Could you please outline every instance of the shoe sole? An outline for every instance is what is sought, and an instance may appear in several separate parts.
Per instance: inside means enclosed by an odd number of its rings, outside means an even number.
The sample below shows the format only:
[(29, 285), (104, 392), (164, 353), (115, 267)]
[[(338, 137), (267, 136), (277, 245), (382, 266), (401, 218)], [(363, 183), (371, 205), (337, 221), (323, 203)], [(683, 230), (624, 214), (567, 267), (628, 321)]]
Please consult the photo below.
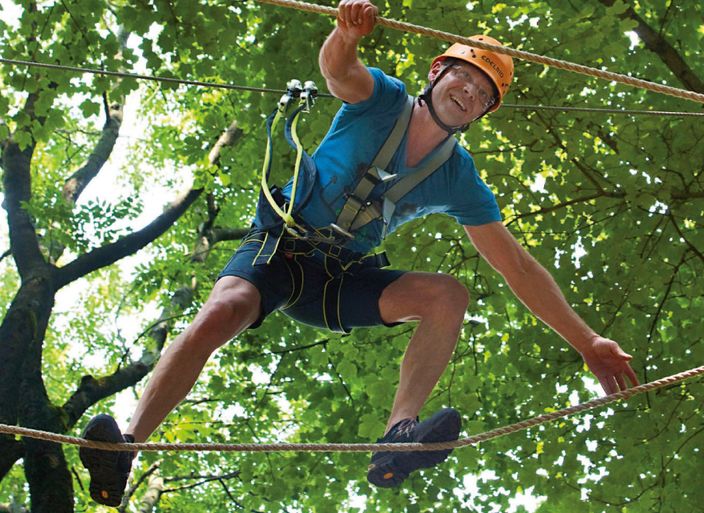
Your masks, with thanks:
[[(121, 473), (119, 469), (121, 452), (97, 450), (81, 447), (78, 453), (84, 466), (88, 469), (90, 476), (90, 494), (94, 501), (100, 504), (115, 507), (120, 505), (127, 481), (127, 476)], [(94, 417), (83, 432), (82, 437), (89, 440), (117, 443), (125, 442), (113, 417), (102, 415)]]
[[(437, 451), (389, 452), (383, 453), (369, 466), (368, 475), (368, 481), (378, 487), (389, 488), (399, 486), (408, 476), (413, 471), (425, 468), (430, 468), (444, 461), (452, 451), (452, 449)], [(414, 441), (420, 443), (428, 443), (458, 440), (461, 424), (461, 419), (459, 414), (456, 410), (448, 408), (440, 411), (423, 424), (422, 429), (416, 434)]]

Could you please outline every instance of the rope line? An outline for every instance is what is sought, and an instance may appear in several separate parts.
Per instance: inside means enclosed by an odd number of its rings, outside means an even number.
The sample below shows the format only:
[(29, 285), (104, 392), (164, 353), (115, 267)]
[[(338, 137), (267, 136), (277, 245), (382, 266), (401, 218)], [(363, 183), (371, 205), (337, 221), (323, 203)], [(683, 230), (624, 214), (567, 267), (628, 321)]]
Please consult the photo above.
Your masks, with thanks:
[[(428, 36), (452, 43), (458, 42), (520, 59), (602, 79), (616, 82), (704, 104), (704, 94), (655, 83), (621, 74), (598, 69), (503, 46), (497, 46), (447, 32), (382, 17), (377, 17), (376, 23), (400, 31)], [(295, 0), (254, 0), (260, 3), (292, 8), (304, 11), (333, 16), (337, 16), (337, 9)]]
[(645, 110), (634, 110), (610, 108), (580, 107), (560, 106), (538, 105), (527, 105), (503, 103), (500, 108), (509, 108), (521, 110), (542, 110), (572, 112), (597, 113), (628, 115), (670, 116), (677, 117), (700, 117), (704, 116), (704, 112), (671, 111)]
[(243, 452), (361, 452), (388, 451), (392, 452), (427, 451), (458, 448), (476, 444), (529, 428), (580, 412), (596, 408), (614, 402), (627, 399), (633, 396), (678, 383), (704, 373), (704, 365), (683, 372), (570, 407), (538, 416), (476, 435), (449, 442), (427, 443), (289, 443), (258, 444), (248, 443), (239, 444), (177, 443), (144, 443), (120, 444), (94, 441), (27, 428), (0, 424), (0, 433), (83, 447), (113, 451), (148, 451)]
[[(140, 74), (105, 70), (22, 60), (0, 58), (0, 63), (11, 65), (20, 65), (24, 66), (92, 74), (176, 84), (181, 84), (202, 87), (255, 92), (263, 93), (284, 94), (287, 90), (212, 82), (181, 79)], [(631, 110), (608, 108), (535, 105), (524, 105), (504, 103), (501, 108), (525, 110), (545, 110), (571, 112), (600, 113), (605, 113), (625, 115), (640, 115), (682, 117), (704, 117), (704, 112), (670, 111)], [(318, 97), (323, 98), (335, 98), (332, 94), (319, 92)]]
[[(275, 93), (282, 94), (287, 91), (260, 87), (244, 86), (213, 82), (179, 79), (170, 77), (156, 76), (125, 72), (121, 72), (80, 67), (12, 59), (0, 58), (0, 63), (14, 65), (24, 65), (26, 66), (93, 74), (117, 77), (168, 83), (189, 85), (193, 86), (234, 90), (240, 90), (267, 93)], [(322, 93), (317, 96), (333, 98), (332, 94)]]

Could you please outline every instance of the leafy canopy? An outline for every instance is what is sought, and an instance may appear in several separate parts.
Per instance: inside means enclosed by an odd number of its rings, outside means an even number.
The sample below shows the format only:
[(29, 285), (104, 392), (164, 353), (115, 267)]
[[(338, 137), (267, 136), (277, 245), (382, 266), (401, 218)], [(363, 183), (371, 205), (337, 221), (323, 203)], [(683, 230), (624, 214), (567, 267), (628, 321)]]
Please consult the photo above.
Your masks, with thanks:
[[(616, 339), (635, 356), (634, 367), (643, 382), (702, 364), (704, 352), (696, 319), (704, 316), (703, 124), (695, 118), (639, 117), (504, 108), (473, 126), (463, 139), (498, 198), (508, 227), (552, 273), (579, 314), (602, 335)], [(513, 496), (526, 491), (545, 498), (537, 511), (695, 511), (704, 500), (700, 485), (703, 381), (696, 381), (456, 452), (438, 471), (415, 474), (400, 491), (372, 490), (365, 480), (367, 454), (143, 454), (133, 470), (136, 479), (158, 460), (165, 483), (158, 511), (242, 510), (247, 511), (507, 511)], [(217, 204), (219, 226), (246, 229), (253, 211), (264, 144), (263, 116), (275, 106), (276, 96), (147, 83), (5, 65), (0, 76), (0, 140), (11, 135), (22, 148), (37, 142), (32, 164), (32, 197), (26, 206), (47, 253), (51, 242), (66, 247), (65, 259), (111, 242), (134, 229), (142, 209), (175, 195), (192, 177)], [(217, 352), (187, 400), (172, 413), (152, 439), (183, 442), (370, 441), (381, 435), (398, 379), (398, 366), (413, 326), (354, 331), (349, 337), (317, 331), (276, 313), (257, 330), (248, 331)], [(143, 67), (155, 75), (279, 88), (293, 77), (324, 83), (317, 66), (317, 51), (334, 24), (331, 19), (254, 3), (185, 0), (145, 2), (65, 0), (21, 4), (17, 20), (0, 25), (2, 56), (109, 69)], [(406, 226), (385, 245), (395, 267), (452, 273), (468, 287), (473, 299), (454, 358), (421, 415), (451, 404), (463, 413), (466, 433), (476, 433), (593, 397), (595, 388), (578, 355), (530, 314), (474, 250), (451, 218), (429, 217)], [(175, 319), (171, 336), (184, 328), (206, 298), (211, 284), (238, 244), (235, 240), (216, 243), (202, 264), (191, 258), (199, 227), (209, 216), (207, 201), (199, 200), (161, 237), (131, 260), (131, 269), (107, 268), (89, 275), (56, 304), (44, 342), (42, 376), (52, 403), (64, 404), (84, 375), (106, 376), (154, 345), (147, 330), (184, 284), (198, 283), (191, 300)], [(510, 46), (680, 86), (667, 60), (630, 35), (638, 26), (624, 2), (483, 2), (403, 0), (380, 5), (382, 15), (462, 34), (487, 32)], [(508, 103), (674, 110), (693, 109), (688, 102), (518, 61)], [(74, 206), (62, 199), (62, 182), (90, 156), (104, 120), (103, 94), (117, 100), (130, 96), (140, 128), (119, 136), (127, 141), (113, 157), (121, 162), (119, 175)], [(360, 46), (360, 59), (402, 78), (413, 92), (423, 89), (430, 60), (445, 48), (442, 42), (379, 28)], [(700, 80), (704, 75), (700, 56), (704, 35), (702, 3), (643, 2), (632, 5), (641, 20), (665, 38)], [(339, 104), (323, 98), (299, 129), (311, 151), (321, 140)], [(237, 146), (224, 149), (216, 175), (207, 164), (207, 153), (222, 131), (235, 119), (244, 136)], [(29, 504), (20, 461), (3, 479), (0, 503)], [(5, 313), (20, 284), (12, 263), (5, 258), (0, 276), (0, 306)], [(72, 448), (64, 452), (84, 486), (75, 486), (76, 503), (90, 509), (86, 476)], [(278, 180), (285, 180), (293, 160), (282, 141), (277, 146)], [(220, 476), (236, 470), (237, 477), (176, 490), (199, 479), (168, 481), (186, 476)], [(115, 408), (114, 395), (87, 411), (78, 428), (94, 413)], [(37, 94), (32, 116), (24, 107), (30, 94)], [(465, 477), (480, 474), (473, 493)], [(136, 510), (144, 483), (131, 500)]]

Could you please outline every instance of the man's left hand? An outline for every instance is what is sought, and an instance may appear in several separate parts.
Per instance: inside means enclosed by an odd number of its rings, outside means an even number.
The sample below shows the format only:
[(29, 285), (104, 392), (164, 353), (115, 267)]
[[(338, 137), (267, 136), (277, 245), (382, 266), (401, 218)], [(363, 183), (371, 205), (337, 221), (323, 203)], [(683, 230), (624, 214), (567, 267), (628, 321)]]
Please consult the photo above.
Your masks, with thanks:
[(632, 356), (624, 352), (616, 342), (602, 337), (597, 336), (593, 340), (589, 348), (581, 353), (582, 357), (589, 368), (599, 381), (606, 394), (610, 394), (627, 389), (626, 377), (633, 386), (637, 386), (639, 383), (636, 375), (629, 363), (632, 358)]

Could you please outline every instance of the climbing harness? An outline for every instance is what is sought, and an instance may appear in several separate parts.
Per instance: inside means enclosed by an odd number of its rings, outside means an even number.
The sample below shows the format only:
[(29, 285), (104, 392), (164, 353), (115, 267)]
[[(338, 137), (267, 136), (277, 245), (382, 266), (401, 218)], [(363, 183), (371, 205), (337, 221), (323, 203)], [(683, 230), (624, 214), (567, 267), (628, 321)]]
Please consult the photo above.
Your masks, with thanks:
[[(306, 205), (313, 191), (317, 172), (314, 161), (304, 150), (297, 133), (297, 126), (300, 115), (311, 110), (319, 93), (313, 81), (307, 81), (302, 86), (300, 80), (294, 79), (288, 82), (286, 91), (281, 97), (276, 108), (266, 119), (267, 143), (261, 177), (261, 188), (253, 228), (258, 233), (263, 233), (262, 244), (253, 265), (268, 264), (276, 253), (283, 237), (311, 242), (333, 244), (335, 240), (308, 226), (297, 214)], [(293, 175), (289, 183), (290, 187), (289, 198), (284, 195), (284, 191), (278, 186), (269, 184), (273, 154), (273, 133), (280, 121), (285, 118), (284, 134), (288, 143), (296, 152)], [(299, 104), (287, 118), (287, 113), (297, 99)]]
[[(257, 235), (263, 234), (260, 249), (254, 261), (254, 265), (268, 264), (276, 253), (282, 240), (295, 240), (313, 246), (325, 254), (333, 254), (336, 258), (342, 253), (334, 248), (340, 242), (338, 237), (326, 230), (310, 226), (297, 214), (308, 202), (314, 190), (317, 172), (313, 159), (305, 152), (297, 132), (297, 125), (301, 114), (310, 112), (318, 93), (314, 82), (308, 80), (302, 86), (300, 80), (294, 79), (288, 82), (286, 91), (280, 99), (277, 106), (266, 119), (267, 143), (261, 177), (261, 188), (253, 228)], [(278, 124), (285, 117), (284, 135), (288, 143), (296, 152), (293, 174), (285, 188), (269, 184), (273, 157), (273, 134)], [(289, 115), (288, 112), (297, 99), (299, 105)], [(284, 192), (288, 190), (288, 199)]]
[[(406, 103), (389, 136), (352, 192), (346, 195), (346, 200), (335, 223), (330, 226), (339, 233), (351, 240), (359, 229), (376, 219), (383, 222), (382, 239), (386, 236), (388, 228), (399, 200), (439, 168), (453, 155), (457, 142), (453, 137), (449, 136), (422, 165), (409, 174), (402, 177), (389, 173), (386, 169), (401, 142), (410, 122), (414, 101), (414, 97), (408, 96)], [(372, 194), (380, 184), (391, 184), (377, 199), (371, 200)]]
[[(363, 174), (348, 189), (344, 196), (344, 202), (333, 222), (326, 226), (311, 226), (301, 214), (301, 210), (318, 190), (316, 186), (317, 171), (315, 163), (303, 148), (297, 133), (297, 122), (301, 113), (310, 111), (315, 95), (314, 83), (308, 81), (303, 87), (298, 80), (291, 80), (276, 108), (267, 119), (267, 146), (261, 176), (261, 188), (253, 228), (241, 244), (257, 244), (251, 265), (269, 265), (278, 254), (293, 263), (288, 267), (292, 284), (291, 298), (297, 298), (303, 293), (306, 280), (301, 258), (314, 257), (317, 263), (315, 272), (324, 273), (321, 319), (327, 329), (337, 332), (348, 332), (350, 327), (346, 325), (341, 314), (340, 301), (346, 279), (368, 267), (383, 268), (390, 264), (385, 252), (367, 255), (350, 250), (347, 244), (353, 240), (360, 229), (375, 221), (381, 223), (381, 238), (386, 236), (398, 202), (408, 193), (439, 168), (452, 156), (457, 144), (453, 137), (447, 137), (419, 166), (403, 176), (389, 172), (388, 167), (407, 131), (412, 115), (415, 98), (408, 96), (388, 136)], [(300, 105), (287, 117), (284, 132), (289, 145), (297, 150), (293, 175), (283, 190), (270, 184), (273, 149), (273, 132), (297, 99)], [(295, 318), (297, 299), (293, 299), (280, 309)]]
[[(374, 220), (382, 222), (382, 239), (386, 236), (392, 218), (399, 200), (437, 170), (453, 155), (457, 142), (453, 137), (447, 137), (441, 145), (411, 173), (403, 176), (390, 173), (386, 169), (400, 145), (409, 125), (415, 99), (409, 95), (389, 135), (367, 169), (350, 192), (345, 195), (345, 201), (335, 221), (327, 227), (317, 228), (310, 227), (303, 219), (296, 215), (309, 200), (315, 183), (316, 167), (312, 159), (303, 149), (296, 131), (299, 114), (309, 112), (317, 91), (314, 84), (308, 80), (303, 87), (298, 80), (291, 80), (277, 107), (267, 119), (267, 144), (261, 179), (261, 192), (254, 225), (259, 230), (267, 233), (255, 263), (268, 263), (276, 252), (282, 236), (316, 245), (326, 253), (341, 253), (335, 246), (342, 246), (354, 239), (356, 232)], [(300, 104), (286, 120), (285, 136), (292, 148), (297, 149), (293, 175), (290, 181), (290, 198), (286, 198), (282, 190), (276, 186), (269, 186), (273, 147), (273, 132), (280, 120), (285, 117), (289, 107), (298, 98)]]

